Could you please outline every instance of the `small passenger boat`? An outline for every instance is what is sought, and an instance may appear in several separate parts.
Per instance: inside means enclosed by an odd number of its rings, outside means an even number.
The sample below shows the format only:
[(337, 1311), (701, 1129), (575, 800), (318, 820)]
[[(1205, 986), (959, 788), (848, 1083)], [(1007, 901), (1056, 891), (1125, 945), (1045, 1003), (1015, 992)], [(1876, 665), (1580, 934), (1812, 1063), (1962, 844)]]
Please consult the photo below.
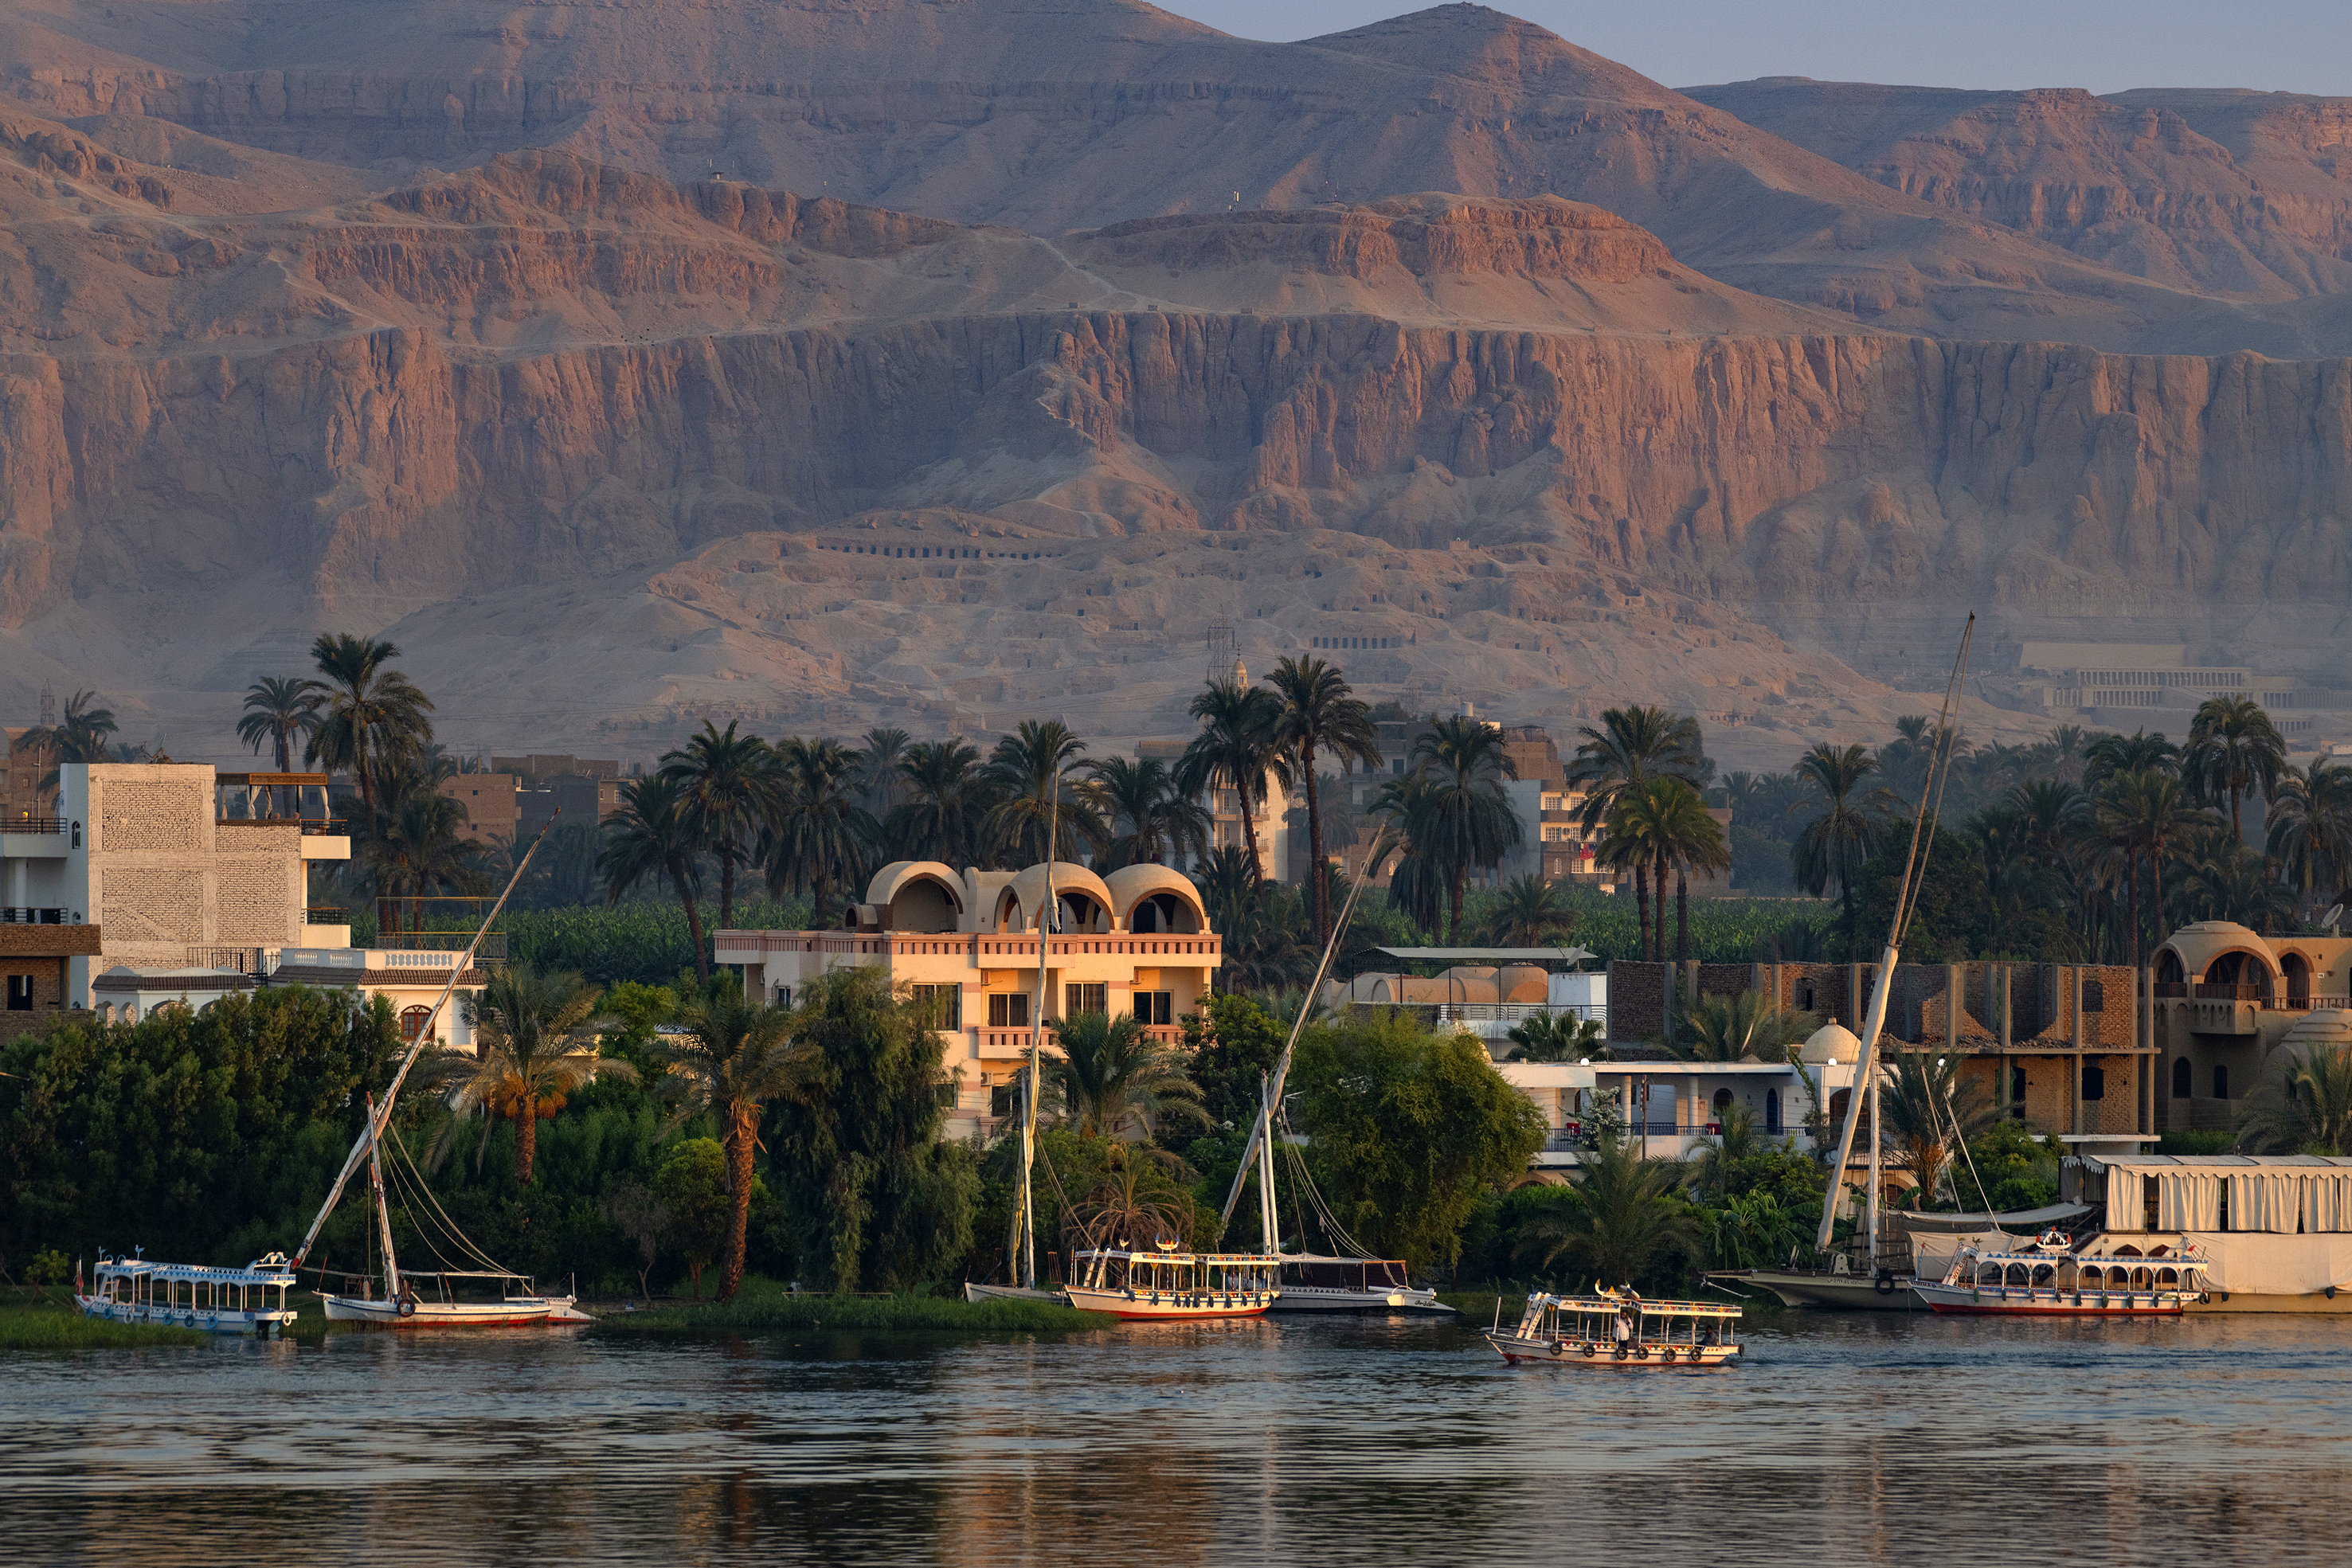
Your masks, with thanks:
[(2160, 1247), (2150, 1256), (2073, 1255), (2063, 1236), (2046, 1237), (2014, 1252), (1962, 1246), (1941, 1282), (1915, 1281), (1913, 1289), (1936, 1312), (1955, 1314), (2063, 1316), (2177, 1316), (2206, 1296), (2203, 1261), (2184, 1254), (2167, 1254)]
[(1279, 1257), (1278, 1294), (1270, 1311), (1277, 1316), (1308, 1313), (1363, 1312), (1454, 1315), (1455, 1310), (1438, 1301), (1434, 1288), (1411, 1285), (1404, 1260), (1285, 1253)]
[(1602, 1291), (1592, 1296), (1568, 1296), (1531, 1292), (1522, 1319), (1513, 1330), (1492, 1329), (1486, 1337), (1507, 1363), (1553, 1363), (1611, 1368), (1664, 1367), (1676, 1365), (1719, 1366), (1737, 1359), (1742, 1352), (1735, 1334), (1743, 1310), (1728, 1304), (1687, 1301), (1647, 1301), (1630, 1290)]
[(1197, 1254), (1173, 1251), (1171, 1243), (1154, 1249), (1092, 1249), (1074, 1253), (1075, 1278), (1065, 1291), (1070, 1305), (1133, 1321), (1166, 1321), (1261, 1315), (1268, 1311), (1279, 1295), (1280, 1258), (1266, 1254)]
[(283, 1253), (272, 1253), (240, 1269), (151, 1262), (139, 1256), (127, 1259), (100, 1253), (88, 1291), (83, 1291), (78, 1272), (75, 1300), (85, 1315), (118, 1322), (191, 1328), (211, 1333), (278, 1336), (296, 1320), (297, 1312), (287, 1305), (284, 1292), (298, 1282), (289, 1262)]

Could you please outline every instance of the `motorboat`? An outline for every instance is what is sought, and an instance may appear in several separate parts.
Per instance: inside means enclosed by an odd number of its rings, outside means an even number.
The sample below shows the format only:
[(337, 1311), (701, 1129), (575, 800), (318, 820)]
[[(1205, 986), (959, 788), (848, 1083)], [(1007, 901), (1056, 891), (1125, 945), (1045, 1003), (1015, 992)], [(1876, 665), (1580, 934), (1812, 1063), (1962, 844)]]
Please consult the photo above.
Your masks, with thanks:
[(1520, 1322), (1510, 1331), (1494, 1327), (1486, 1337), (1507, 1364), (1541, 1363), (1612, 1369), (1722, 1366), (1740, 1357), (1736, 1327), (1743, 1314), (1741, 1308), (1721, 1302), (1645, 1299), (1628, 1288), (1582, 1296), (1530, 1292)]
[(2206, 1297), (2205, 1264), (2192, 1253), (2157, 1249), (2157, 1255), (2120, 1256), (2101, 1253), (2079, 1256), (2048, 1237), (2015, 1250), (1962, 1246), (1941, 1281), (1915, 1281), (1914, 1290), (1937, 1313), (2030, 1316), (2178, 1316)]
[(1083, 1249), (1073, 1255), (1074, 1277), (1065, 1292), (1070, 1305), (1133, 1321), (1174, 1321), (1263, 1315), (1279, 1297), (1279, 1257), (1265, 1253), (1199, 1254), (1174, 1250), (1171, 1243), (1150, 1249), (1108, 1248)]
[(277, 1337), (296, 1321), (297, 1312), (286, 1303), (286, 1291), (298, 1282), (288, 1258), (276, 1252), (239, 1268), (152, 1262), (141, 1256), (115, 1257), (100, 1252), (86, 1291), (78, 1271), (75, 1300), (85, 1315), (121, 1322), (191, 1328), (209, 1333)]

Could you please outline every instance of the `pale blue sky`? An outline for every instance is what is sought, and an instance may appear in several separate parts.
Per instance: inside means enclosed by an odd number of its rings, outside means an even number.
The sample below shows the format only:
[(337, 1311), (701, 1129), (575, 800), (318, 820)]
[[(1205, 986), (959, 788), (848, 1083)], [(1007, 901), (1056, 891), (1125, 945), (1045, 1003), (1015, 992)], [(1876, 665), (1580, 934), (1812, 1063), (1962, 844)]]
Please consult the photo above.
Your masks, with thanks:
[[(1984, 88), (2083, 87), (2102, 94), (2136, 87), (2212, 87), (2352, 95), (2352, 4), (2345, 0), (2242, 0), (2236, 5), (2179, 0), (1978, 0), (1972, 4), (1920, 5), (1910, 0), (1788, 0), (1769, 5), (1739, 0), (1638, 0), (1602, 5), (1579, 0), (1516, 0), (1498, 6), (1675, 88), (1786, 74), (1840, 80)], [(1297, 0), (1274, 6), (1258, 0), (1158, 0), (1165, 8), (1244, 37), (1287, 40), (1340, 30), (1422, 7), (1409, 0)]]

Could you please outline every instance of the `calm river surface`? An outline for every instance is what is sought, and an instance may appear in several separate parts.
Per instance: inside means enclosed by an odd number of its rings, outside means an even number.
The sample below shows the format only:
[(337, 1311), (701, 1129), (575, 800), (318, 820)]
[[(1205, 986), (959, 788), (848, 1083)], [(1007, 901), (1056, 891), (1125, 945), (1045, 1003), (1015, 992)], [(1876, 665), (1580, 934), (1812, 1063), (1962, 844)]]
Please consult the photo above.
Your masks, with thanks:
[(1051, 1341), (796, 1336), (685, 1340), (554, 1333), (462, 1338), (342, 1333), (313, 1345), (226, 1343), (195, 1351), (10, 1357), (0, 1365), (0, 1553), (11, 1562), (371, 1563), (1188, 1562), (1467, 1563), (1913, 1563), (1931, 1556), (2136, 1564), (2352, 1560), (2352, 1327), (2342, 1320), (2221, 1318), (2105, 1326), (1790, 1313), (1750, 1324), (1748, 1363), (1729, 1370), (1619, 1374), (1504, 1366), (1465, 1326), (1377, 1321), (1150, 1326)]

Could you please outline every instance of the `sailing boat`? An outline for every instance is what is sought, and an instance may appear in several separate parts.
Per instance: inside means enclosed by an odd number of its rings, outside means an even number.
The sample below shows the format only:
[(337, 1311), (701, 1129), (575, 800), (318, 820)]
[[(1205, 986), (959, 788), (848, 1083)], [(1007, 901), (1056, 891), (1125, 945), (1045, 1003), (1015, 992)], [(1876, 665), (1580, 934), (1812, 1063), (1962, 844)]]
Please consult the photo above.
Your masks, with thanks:
[(1258, 1183), (1262, 1233), (1276, 1263), (1279, 1291), (1269, 1310), (1277, 1314), (1373, 1312), (1451, 1314), (1454, 1310), (1437, 1301), (1434, 1289), (1412, 1285), (1404, 1260), (1371, 1258), (1348, 1236), (1322, 1201), (1295, 1145), (1285, 1137), (1297, 1191), (1315, 1209), (1328, 1235), (1356, 1251), (1332, 1255), (1282, 1252), (1276, 1195), (1274, 1149), (1277, 1122), (1287, 1132), (1282, 1092), (1297, 1042), (1372, 867), (1379, 865), (1386, 830), (1383, 825), (1363, 863), (1368, 871), (1349, 890), (1273, 1073), (1261, 1082), (1261, 1105), (1220, 1218), (1229, 1223), (1255, 1162)]
[(1842, 1253), (1828, 1270), (1743, 1270), (1715, 1272), (1708, 1279), (1737, 1279), (1764, 1286), (1790, 1304), (1812, 1304), (1864, 1310), (1906, 1311), (1916, 1307), (1913, 1272), (1894, 1268), (1881, 1260), (1882, 1137), (1880, 1113), (1884, 1082), (1878, 1052), (1900, 947), (1926, 873), (1921, 843), (1932, 844), (1944, 787), (1948, 780), (1956, 749), (1955, 711), (1964, 681), (1974, 622), (1972, 612), (1968, 618), (1939, 716), (1902, 880), (1861, 1035), (1855, 1078), (1831, 1173), (1816, 1243), (1817, 1251), (1827, 1252), (1832, 1245), (1843, 1179), (1866, 1098), (1870, 1128), (1869, 1173), (1864, 1219), (1862, 1267), (1854, 1270)]
[(441, 1269), (403, 1270), (396, 1257), (386, 1189), (383, 1142), (401, 1086), (429, 1040), (441, 1009), (448, 1004), (459, 977), (468, 969), (484, 936), (518, 883), (545, 835), (544, 829), (517, 865), (509, 883), (453, 967), (449, 977), (388, 1087), (381, 1108), (371, 1094), (366, 1101), (367, 1121), (287, 1271), (299, 1272), (362, 1158), (366, 1159), (377, 1234), (383, 1251), (381, 1276), (371, 1274), (362, 1295), (320, 1292), (330, 1321), (365, 1322), (397, 1328), (482, 1328), (590, 1322), (572, 1296), (539, 1293), (529, 1278), (502, 1268), (467, 1239), (438, 1203), (394, 1134), (394, 1179), (408, 1187), (412, 1214), (420, 1226), (432, 1222), (474, 1268), (450, 1267), (445, 1259)]

